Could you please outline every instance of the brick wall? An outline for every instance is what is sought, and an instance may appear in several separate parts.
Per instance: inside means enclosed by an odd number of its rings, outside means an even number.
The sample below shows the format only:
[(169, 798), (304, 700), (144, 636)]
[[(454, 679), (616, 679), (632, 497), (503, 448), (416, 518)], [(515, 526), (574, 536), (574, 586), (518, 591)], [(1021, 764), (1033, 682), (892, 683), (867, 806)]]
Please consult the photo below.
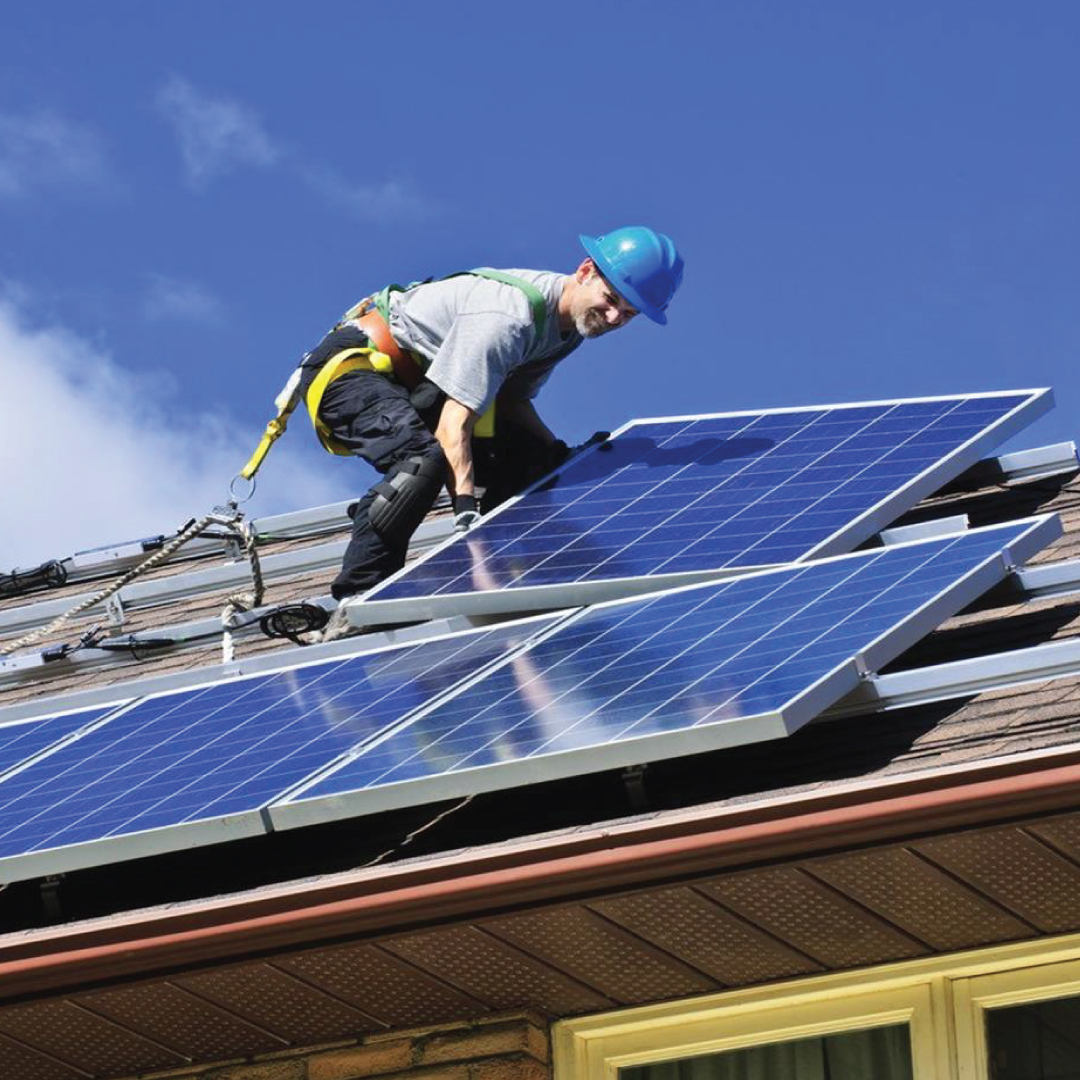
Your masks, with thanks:
[(541, 1017), (520, 1014), (491, 1018), (474, 1023), (376, 1035), (352, 1045), (277, 1053), (248, 1063), (206, 1066), (143, 1075), (147, 1080), (346, 1080), (376, 1077), (385, 1080), (551, 1080), (548, 1025)]

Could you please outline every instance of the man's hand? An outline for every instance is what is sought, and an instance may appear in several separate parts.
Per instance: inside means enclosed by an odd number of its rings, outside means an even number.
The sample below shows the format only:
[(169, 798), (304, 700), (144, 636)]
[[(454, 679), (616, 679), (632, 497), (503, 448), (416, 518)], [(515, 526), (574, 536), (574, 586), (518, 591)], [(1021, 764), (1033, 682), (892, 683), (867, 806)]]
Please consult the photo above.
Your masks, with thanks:
[(455, 495), (452, 500), (453, 518), (453, 527), (456, 532), (465, 533), (482, 518), (475, 495)]

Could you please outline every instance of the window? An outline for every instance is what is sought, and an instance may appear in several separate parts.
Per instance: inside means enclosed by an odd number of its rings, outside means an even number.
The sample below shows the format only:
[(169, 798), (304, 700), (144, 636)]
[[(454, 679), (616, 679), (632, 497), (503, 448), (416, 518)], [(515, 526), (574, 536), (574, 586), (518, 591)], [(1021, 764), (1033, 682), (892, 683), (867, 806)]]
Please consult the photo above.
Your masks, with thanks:
[(1080, 1080), (1080, 996), (992, 1010), (987, 1013), (986, 1034), (989, 1071), (994, 1080)]
[(555, 1080), (945, 1080), (1080, 1080), (1080, 935), (1058, 938), (797, 981), (566, 1021), (554, 1028)]
[(628, 1067), (618, 1071), (619, 1080), (868, 1080), (912, 1080), (912, 1071), (909, 1030), (905, 1024), (863, 1031), (839, 1033), (727, 1051), (665, 1063)]
[(962, 1064), (958, 1075), (966, 1080), (1080, 1080), (1080, 959), (1065, 962), (974, 976), (956, 981), (954, 991), (957, 1014), (958, 1053)]

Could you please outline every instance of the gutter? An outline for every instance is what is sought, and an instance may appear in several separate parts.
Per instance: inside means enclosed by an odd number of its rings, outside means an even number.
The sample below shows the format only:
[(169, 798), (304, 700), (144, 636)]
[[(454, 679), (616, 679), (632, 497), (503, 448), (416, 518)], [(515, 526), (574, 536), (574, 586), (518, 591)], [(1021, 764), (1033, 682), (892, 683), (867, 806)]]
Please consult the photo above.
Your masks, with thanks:
[(724, 805), (460, 852), (448, 856), (359, 871), (176, 907), (138, 912), (68, 928), (53, 928), (0, 938), (0, 999), (10, 1000), (135, 978), (147, 978), (211, 964), (458, 921), (473, 921), (524, 907), (578, 901), (618, 891), (683, 882), (731, 867), (795, 857), (1075, 808), (1080, 802), (1080, 747), (1075, 746), (916, 774), (794, 794), (748, 805)]

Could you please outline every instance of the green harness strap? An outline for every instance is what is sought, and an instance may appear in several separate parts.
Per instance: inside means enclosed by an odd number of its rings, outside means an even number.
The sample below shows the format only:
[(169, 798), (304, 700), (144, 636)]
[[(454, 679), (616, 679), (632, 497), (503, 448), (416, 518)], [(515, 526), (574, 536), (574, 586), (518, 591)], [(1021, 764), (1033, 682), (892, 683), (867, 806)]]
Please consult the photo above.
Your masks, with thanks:
[[(471, 270), (456, 272), (437, 280), (449, 280), (458, 276), (473, 275), (518, 288), (523, 292), (529, 304), (538, 339), (543, 337), (546, 329), (547, 309), (546, 299), (537, 287), (522, 279), (500, 271), (483, 268), (477, 268)], [(432, 279), (421, 281), (415, 281), (406, 286), (390, 284), (374, 295), (374, 306), (382, 318), (389, 326), (389, 300), (391, 293), (408, 290), (419, 285), (429, 283)]]
[(547, 308), (546, 299), (537, 287), (522, 279), (500, 271), (481, 268), (477, 268), (469, 271), (463, 272), (516, 287), (524, 293), (530, 305), (533, 322), (536, 328), (537, 338), (542, 339), (546, 331)]

